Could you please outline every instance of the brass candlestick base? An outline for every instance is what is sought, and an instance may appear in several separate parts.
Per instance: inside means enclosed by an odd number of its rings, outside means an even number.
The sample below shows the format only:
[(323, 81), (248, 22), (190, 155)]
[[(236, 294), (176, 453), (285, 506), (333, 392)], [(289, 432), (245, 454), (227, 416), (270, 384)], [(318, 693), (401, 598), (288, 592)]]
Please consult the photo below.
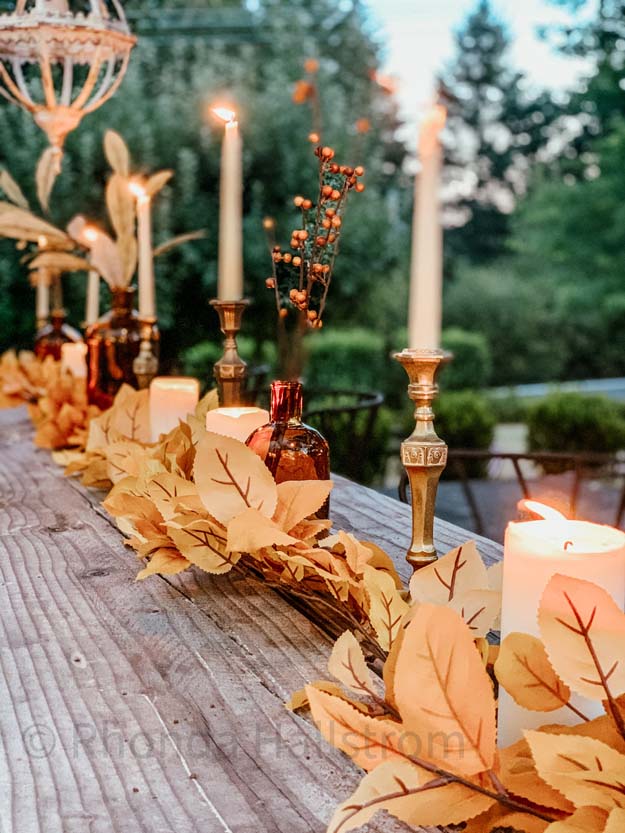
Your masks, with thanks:
[(137, 379), (138, 389), (148, 388), (153, 378), (157, 375), (159, 367), (159, 360), (158, 360), (160, 336), (157, 326), (157, 318), (140, 318), (140, 334), (141, 340), (139, 353), (133, 361), (133, 371)]
[(225, 337), (224, 342), (224, 351), (222, 357), (214, 366), (214, 376), (218, 386), (221, 407), (231, 407), (245, 404), (244, 388), (247, 375), (247, 365), (238, 354), (236, 337), (241, 327), (242, 316), (250, 301), (246, 299), (235, 301), (224, 301), (216, 299), (209, 302), (215, 308), (219, 317), (220, 328)]
[(412, 541), (407, 554), (407, 560), (415, 570), (436, 560), (437, 555), (433, 539), (434, 513), (437, 489), (440, 476), (446, 465), (448, 450), (447, 446), (436, 434), (433, 423), (435, 417), (431, 404), (439, 392), (435, 379), (441, 364), (451, 359), (451, 355), (441, 350), (406, 349), (394, 356), (402, 365), (409, 376), (408, 395), (415, 404), (415, 431), (401, 446), (401, 459), (409, 477), (412, 509)]

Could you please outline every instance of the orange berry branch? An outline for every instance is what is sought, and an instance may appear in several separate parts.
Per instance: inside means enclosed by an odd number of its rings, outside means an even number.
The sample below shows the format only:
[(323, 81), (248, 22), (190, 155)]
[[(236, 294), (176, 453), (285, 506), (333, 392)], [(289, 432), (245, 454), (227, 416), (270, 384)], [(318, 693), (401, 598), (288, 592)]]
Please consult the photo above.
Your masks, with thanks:
[(351, 167), (333, 162), (334, 150), (329, 147), (316, 147), (315, 154), (319, 160), (319, 194), (316, 204), (310, 199), (300, 196), (294, 197), (294, 205), (300, 209), (302, 221), (300, 227), (293, 230), (290, 242), (290, 250), (284, 251), (280, 245), (272, 245), (272, 276), (266, 279), (266, 286), (274, 291), (278, 313), (281, 318), (286, 318), (290, 309), (295, 309), (303, 315), (311, 328), (322, 328), (322, 320), (339, 245), (347, 196), (350, 190), (361, 192), (366, 188), (360, 180), (364, 173), (363, 166)]

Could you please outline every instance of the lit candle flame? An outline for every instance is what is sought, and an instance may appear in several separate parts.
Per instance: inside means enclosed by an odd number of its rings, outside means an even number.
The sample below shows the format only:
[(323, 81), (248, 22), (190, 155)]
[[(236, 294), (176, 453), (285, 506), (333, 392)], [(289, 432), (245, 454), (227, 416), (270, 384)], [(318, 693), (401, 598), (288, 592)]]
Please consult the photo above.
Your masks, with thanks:
[(227, 123), (231, 123), (235, 121), (236, 117), (236, 112), (233, 110), (226, 107), (215, 107), (211, 108), (211, 112), (224, 122)]
[(554, 508), (537, 501), (522, 499), (518, 504), (518, 508), (523, 511), (527, 511), (537, 515), (546, 520), (560, 521), (561, 522), (567, 520), (566, 516)]
[(47, 237), (43, 235), (42, 235), (38, 237), (38, 247), (42, 249), (46, 247), (48, 242)]
[(84, 239), (90, 243), (94, 243), (98, 237), (98, 231), (94, 227), (90, 226), (86, 226), (83, 231), (83, 235)]
[(138, 199), (144, 199), (148, 197), (148, 195), (144, 186), (140, 181), (136, 180), (131, 180), (128, 185), (129, 189), (134, 196)]

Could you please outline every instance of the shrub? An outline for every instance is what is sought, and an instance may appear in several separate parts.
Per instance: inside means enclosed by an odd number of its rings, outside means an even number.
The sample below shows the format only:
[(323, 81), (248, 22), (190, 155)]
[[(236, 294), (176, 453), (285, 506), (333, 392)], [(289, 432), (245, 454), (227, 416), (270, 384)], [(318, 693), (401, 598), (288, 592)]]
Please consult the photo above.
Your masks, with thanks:
[(385, 379), (392, 361), (386, 353), (383, 338), (378, 334), (362, 329), (336, 329), (320, 333), (312, 333), (307, 340), (308, 361), (305, 372), (306, 387), (312, 390), (340, 389), (362, 391), (383, 391)]
[(506, 395), (502, 396), (489, 395), (488, 398), (490, 408), (498, 423), (523, 423), (527, 421), (528, 413), (531, 406), (530, 402), (526, 399), (522, 398), (511, 389)]
[(442, 338), (443, 348), (453, 353), (454, 360), (442, 370), (441, 377), (441, 384), (444, 390), (465, 390), (471, 388), (480, 388), (485, 386), (489, 383), (492, 371), (492, 355), (486, 339), (483, 335), (456, 327), (443, 330)]
[[(528, 416), (528, 442), (530, 451), (582, 452), (613, 453), (625, 447), (625, 417), (619, 405), (603, 396), (572, 393), (553, 392), (530, 408)], [(543, 467), (550, 472), (563, 471), (562, 465), (550, 464)]]
[[(435, 424), (438, 435), (446, 442), (450, 449), (489, 449), (493, 441), (496, 419), (485, 396), (471, 392), (470, 391), (443, 393), (435, 403), (436, 420)], [(487, 461), (468, 461), (465, 465), (468, 476), (476, 478), (487, 476)], [(444, 475), (448, 478), (455, 478), (454, 467), (448, 465)]]

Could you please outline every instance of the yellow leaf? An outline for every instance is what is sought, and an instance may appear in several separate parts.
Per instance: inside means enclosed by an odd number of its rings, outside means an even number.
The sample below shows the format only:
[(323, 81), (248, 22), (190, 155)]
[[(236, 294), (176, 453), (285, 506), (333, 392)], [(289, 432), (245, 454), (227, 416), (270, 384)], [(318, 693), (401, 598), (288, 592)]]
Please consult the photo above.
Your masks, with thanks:
[(625, 829), (625, 809), (621, 808), (618, 808), (611, 811), (604, 829), (603, 833), (622, 833)]
[(455, 771), (470, 775), (493, 768), (495, 753), (495, 702), (491, 684), (469, 630), (456, 612), (448, 608), (423, 604), (418, 607), (404, 634), (395, 668), (394, 693), (397, 706), (407, 729), (417, 732), (428, 744), (429, 756)]
[(0, 236), (18, 239), (22, 239), (37, 243), (42, 236), (47, 238), (48, 242), (56, 244), (65, 244), (69, 242), (68, 236), (62, 231), (51, 224), (39, 218), (30, 212), (8, 203), (0, 203)]
[(368, 541), (362, 541), (361, 545), (371, 551), (371, 556), (367, 562), (368, 566), (381, 570), (392, 576), (398, 589), (403, 589), (404, 586), (401, 578), (398, 574), (394, 563), (391, 557), (377, 545)]
[(525, 739), (521, 740), (509, 747), (499, 750), (499, 777), (505, 787), (512, 795), (523, 798), (531, 803), (569, 813), (574, 810), (574, 805), (570, 802), (560, 793), (539, 777), (528, 743)]
[(492, 799), (457, 783), (441, 783), (437, 776), (406, 762), (393, 760), (383, 764), (364, 778), (352, 796), (337, 809), (330, 823), (327, 833), (346, 833), (364, 825), (372, 819), (377, 812), (384, 810), (415, 828), (436, 825), (456, 824), (471, 818), (487, 810), (494, 803)]
[(147, 494), (154, 503), (165, 520), (171, 520), (175, 515), (180, 498), (196, 495), (197, 491), (195, 484), (179, 476), (165, 472), (151, 478), (147, 486)]
[(219, 529), (212, 523), (205, 519), (199, 519), (183, 525), (178, 522), (178, 517), (166, 523), (167, 532), (183, 556), (206, 572), (214, 574), (221, 574), (229, 572), (239, 559), (240, 555), (236, 553), (229, 553), (226, 548), (226, 543)]
[(352, 691), (361, 694), (368, 694), (375, 693), (375, 687), (360, 645), (351, 631), (345, 631), (334, 644), (328, 663), (328, 670), (331, 675)]
[(104, 150), (106, 158), (114, 172), (124, 177), (129, 177), (129, 152), (126, 144), (120, 134), (110, 129), (106, 131), (104, 138)]
[(609, 810), (625, 806), (625, 756), (600, 741), (587, 737), (563, 734), (555, 735), (537, 731), (526, 731), (525, 736), (529, 744), (539, 775), (550, 785), (559, 791), (577, 807), (590, 805)]
[[(305, 687), (294, 692), (285, 704), (285, 708), (290, 711), (296, 711), (309, 706), (309, 702)], [(337, 696), (342, 697), (343, 693), (339, 686), (331, 682), (320, 680), (307, 684), (311, 687)]]
[(527, 833), (544, 833), (549, 823), (529, 814), (512, 812), (502, 805), (496, 804), (485, 813), (470, 820), (461, 833), (490, 833), (494, 831), (508, 830), (523, 831)]
[(88, 271), (90, 268), (90, 263), (84, 259), (66, 252), (47, 251), (40, 254), (31, 261), (29, 265), (29, 269), (38, 269), (42, 268), (53, 269), (57, 269), (63, 272), (78, 271)]
[(290, 532), (297, 524), (313, 515), (320, 509), (327, 499), (333, 486), (332, 481), (303, 480), (282, 482), (277, 487), (278, 502), (273, 518), (277, 525), (286, 532)]
[(590, 582), (556, 574), (551, 580), (545, 590), (541, 600), (538, 619), (542, 639), (552, 664), (560, 677), (573, 690), (593, 700), (607, 700), (605, 680), (612, 695), (616, 696), (625, 692), (625, 662), (623, 658), (623, 646), (625, 642), (625, 617), (611, 596), (605, 590)]
[(111, 289), (124, 288), (130, 280), (122, 255), (121, 249), (111, 237), (103, 231), (99, 231), (97, 236), (90, 248), (91, 255), (90, 259), (93, 266), (105, 280)]
[(497, 591), (481, 589), (475, 589), (453, 595), (455, 596), (448, 605), (458, 612), (475, 638), (486, 636), (499, 615), (501, 604), (501, 594)]
[(276, 523), (262, 514), (258, 510), (249, 508), (244, 510), (227, 524), (227, 548), (230, 552), (253, 553), (265, 548), (275, 546), (288, 546), (297, 543), (297, 539), (292, 537), (278, 527)]
[(175, 548), (168, 549), (163, 548), (158, 550), (152, 555), (148, 564), (145, 568), (138, 573), (136, 580), (141, 580), (155, 574), (168, 575), (176, 574), (188, 568), (190, 564)]
[(206, 233), (204, 230), (196, 230), (178, 235), (165, 241), (154, 248), (153, 255), (155, 258), (161, 256), (183, 244), (204, 238)]
[(118, 393), (110, 410), (109, 424), (109, 431), (115, 431), (127, 439), (146, 444), (151, 443), (151, 433), (149, 409), (149, 390), (135, 390), (125, 384)]
[(370, 567), (364, 567), (364, 585), (369, 598), (370, 606), (368, 615), (379, 641), (380, 645), (385, 651), (389, 651), (399, 632), (401, 622), (409, 606), (402, 598), (393, 578), (389, 573)]
[(569, 703), (571, 693), (569, 688), (559, 679), (550, 662), (542, 642), (534, 636), (521, 633), (511, 633), (503, 641), (495, 666), (495, 673), (499, 682), (518, 704), (530, 710), (547, 712), (561, 708)]
[(212, 517), (225, 524), (248, 508), (256, 509), (266, 517), (271, 518), (275, 511), (277, 503), (277, 489), (273, 478), (261, 459), (243, 444), (234, 439), (207, 432), (198, 444), (194, 466), (194, 477), (201, 500)]
[(416, 571), (410, 580), (410, 592), (414, 601), (444, 605), (449, 603), (456, 596), (471, 590), (489, 588), (487, 572), (474, 542), (470, 541), (451, 551), (433, 563)]
[(410, 755), (417, 755), (421, 749), (421, 739), (414, 733), (406, 730), (401, 724), (390, 720), (370, 717), (358, 709), (355, 705), (343, 698), (306, 686), (306, 691), (313, 719), (326, 741), (351, 757), (358, 766), (367, 771), (371, 771), (383, 763), (392, 759), (403, 761)]
[(114, 172), (106, 184), (106, 198), (107, 210), (113, 227), (118, 238), (123, 239), (134, 237), (135, 213), (135, 200), (128, 186), (128, 181), (126, 177)]
[(41, 155), (37, 164), (36, 171), (36, 176), (37, 196), (42, 209), (47, 213), (49, 209), (49, 198), (56, 179), (59, 173), (57, 161), (57, 154), (54, 148), (48, 147)]
[(172, 177), (174, 173), (173, 170), (166, 169), (168, 170), (161, 170), (150, 176), (144, 186), (148, 195), (155, 196), (167, 183)]
[(29, 211), (29, 204), (19, 186), (7, 170), (3, 169), (0, 173), (0, 188), (12, 202), (21, 208)]
[[(581, 807), (566, 819), (559, 821), (553, 823), (546, 828), (546, 833), (604, 833), (607, 829), (605, 825), (608, 818), (608, 813), (599, 807)], [(624, 828), (614, 829), (613, 833), (622, 833)]]

